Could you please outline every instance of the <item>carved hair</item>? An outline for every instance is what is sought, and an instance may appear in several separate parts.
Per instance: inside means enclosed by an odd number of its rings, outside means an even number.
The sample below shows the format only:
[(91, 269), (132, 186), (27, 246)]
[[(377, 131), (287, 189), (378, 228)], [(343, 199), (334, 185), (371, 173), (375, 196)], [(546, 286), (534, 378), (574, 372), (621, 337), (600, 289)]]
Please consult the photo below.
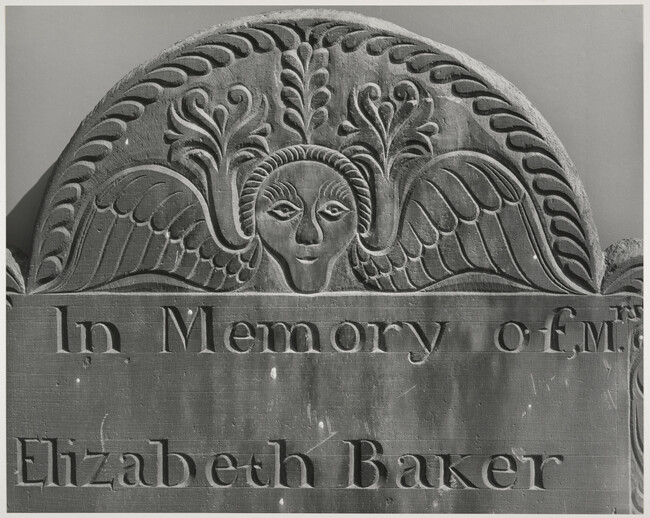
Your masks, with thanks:
[(299, 161), (308, 161), (317, 162), (328, 166), (340, 174), (348, 183), (354, 195), (357, 207), (358, 219), (357, 229), (360, 235), (364, 236), (369, 232), (371, 223), (372, 205), (368, 183), (359, 170), (349, 159), (339, 152), (321, 146), (300, 144), (280, 149), (261, 162), (254, 170), (245, 183), (241, 193), (239, 215), (242, 229), (247, 236), (252, 236), (254, 232), (254, 217), (255, 205), (259, 188), (272, 172), (284, 165)]

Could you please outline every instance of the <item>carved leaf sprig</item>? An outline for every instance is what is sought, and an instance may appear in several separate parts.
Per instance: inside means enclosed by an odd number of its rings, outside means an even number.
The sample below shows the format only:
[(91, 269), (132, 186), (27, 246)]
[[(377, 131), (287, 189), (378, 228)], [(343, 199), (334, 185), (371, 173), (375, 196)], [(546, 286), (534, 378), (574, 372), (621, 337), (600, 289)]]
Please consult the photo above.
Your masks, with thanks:
[(432, 156), (434, 152), (432, 139), (438, 134), (439, 126), (431, 120), (434, 107), (433, 99), (410, 80), (403, 80), (396, 84), (386, 97), (382, 99), (382, 90), (376, 83), (369, 83), (353, 90), (348, 101), (348, 118), (339, 125), (339, 135), (350, 138), (350, 142), (342, 147), (341, 151), (355, 161), (361, 163), (373, 172), (387, 179), (393, 177), (404, 163), (415, 158)]
[(329, 51), (323, 48), (313, 49), (309, 43), (303, 42), (294, 50), (285, 51), (282, 55), (281, 63), (283, 68), (280, 76), (282, 84), (280, 96), (285, 109), (282, 122), (292, 131), (298, 134), (302, 139), (304, 143), (311, 143), (312, 132), (329, 119), (328, 104), (331, 98), (331, 90), (328, 84), (329, 80), (329, 72), (327, 68), (329, 63)]
[(201, 88), (196, 88), (187, 92), (178, 103), (170, 105), (168, 114), (170, 127), (165, 133), (165, 140), (170, 143), (169, 158), (172, 163), (179, 163), (191, 171), (198, 183), (197, 187), (207, 188), (210, 179), (205, 174), (229, 174), (240, 165), (249, 160), (266, 156), (269, 152), (268, 137), (270, 133), (270, 125), (266, 122), (268, 114), (268, 102), (266, 96), (260, 95), (255, 100), (250, 90), (242, 85), (235, 85), (228, 90), (225, 103), (219, 104), (212, 102), (207, 92)]

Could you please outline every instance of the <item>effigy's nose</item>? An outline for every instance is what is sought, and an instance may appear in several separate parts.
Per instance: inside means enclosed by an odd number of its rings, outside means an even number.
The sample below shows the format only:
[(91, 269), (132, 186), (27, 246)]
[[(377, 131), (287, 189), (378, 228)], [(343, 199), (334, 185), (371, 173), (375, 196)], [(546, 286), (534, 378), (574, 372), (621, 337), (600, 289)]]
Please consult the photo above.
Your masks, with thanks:
[(295, 238), (297, 243), (303, 245), (312, 245), (321, 244), (323, 236), (322, 231), (317, 221), (315, 221), (312, 215), (306, 212), (302, 216), (296, 232), (296, 236)]

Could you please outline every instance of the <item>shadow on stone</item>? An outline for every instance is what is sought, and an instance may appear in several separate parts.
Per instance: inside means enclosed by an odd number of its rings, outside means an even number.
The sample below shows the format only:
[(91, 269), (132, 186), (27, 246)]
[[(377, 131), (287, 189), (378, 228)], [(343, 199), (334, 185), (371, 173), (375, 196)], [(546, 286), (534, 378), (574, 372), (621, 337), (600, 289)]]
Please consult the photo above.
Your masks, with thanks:
[(40, 208), (46, 189), (49, 180), (54, 168), (53, 163), (33, 187), (27, 192), (10, 213), (6, 216), (6, 245), (17, 249), (24, 253), (27, 257), (31, 256), (31, 250), (34, 233)]

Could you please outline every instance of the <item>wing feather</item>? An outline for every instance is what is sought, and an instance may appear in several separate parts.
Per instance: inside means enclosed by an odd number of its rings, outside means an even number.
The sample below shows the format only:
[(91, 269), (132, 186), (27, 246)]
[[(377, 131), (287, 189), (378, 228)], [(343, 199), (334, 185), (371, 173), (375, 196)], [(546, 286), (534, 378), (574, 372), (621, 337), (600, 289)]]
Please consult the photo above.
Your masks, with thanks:
[(456, 273), (468, 271), (472, 269), (470, 265), (467, 261), (455, 233), (451, 234), (442, 235), (440, 242), (439, 250), (444, 261), (448, 269)]
[(477, 227), (476, 221), (472, 221), (469, 225), (460, 225), (458, 230), (457, 237), (462, 247), (466, 257), (472, 266), (478, 269), (492, 271), (497, 271), (492, 261)]
[(412, 282), (408, 278), (405, 267), (395, 271), (394, 273), (390, 278), (391, 283), (394, 284), (397, 291), (412, 291), (416, 289)]
[(418, 182), (420, 188), (415, 191), (415, 198), (427, 212), (435, 227), (440, 233), (449, 233), (454, 231), (458, 223), (458, 219), (454, 213), (452, 208), (440, 191), (438, 187), (432, 182), (428, 178), (424, 178), (424, 181)]
[(403, 229), (403, 239), (400, 241), (405, 252), (409, 259), (417, 259), (423, 255), (424, 251), (423, 242), (417, 235), (414, 230), (413, 226), (410, 217)]
[(425, 254), (422, 259), (423, 261), (423, 265), (428, 275), (435, 282), (451, 276), (453, 273), (444, 263), (437, 247), (434, 247)]
[(198, 285), (208, 285), (208, 280), (211, 274), (212, 274), (213, 268), (211, 264), (205, 261), (199, 261), (195, 270), (194, 270), (189, 278), (189, 280)]
[[(445, 200), (450, 207), (454, 215), (459, 219), (466, 222), (470, 222), (476, 220), (479, 215), (479, 207), (467, 186), (458, 178), (454, 172), (446, 168), (440, 168), (438, 175), (432, 176), (429, 180), (445, 198)], [(449, 193), (446, 197), (444, 193)]]
[(120, 264), (116, 272), (116, 277), (121, 277), (138, 268), (139, 264), (143, 261), (146, 250), (152, 236), (152, 234), (146, 226), (137, 226), (131, 235), (129, 241), (128, 246), (124, 253)]
[(495, 267), (493, 271), (505, 274), (516, 279), (523, 280), (517, 268), (513, 257), (511, 253), (509, 244), (507, 240), (497, 214), (491, 212), (484, 215), (477, 223), (484, 242), (487, 246), (487, 251)]
[(407, 216), (408, 224), (424, 247), (426, 248), (434, 246), (439, 237), (439, 233), (433, 223), (429, 215), (422, 205), (419, 201), (412, 200), (407, 209), (408, 212), (410, 212)]
[[(501, 197), (493, 184), (480, 169), (468, 162), (468, 167), (458, 170), (458, 179), (465, 187), (467, 191), (473, 198), (480, 208), (487, 211), (496, 211), (500, 209), (503, 201)], [(471, 190), (468, 186), (472, 186)]]
[(417, 258), (419, 259), (410, 260), (408, 269), (406, 269), (409, 279), (414, 287), (430, 284), (434, 279), (428, 274), (423, 265), (422, 258)]

